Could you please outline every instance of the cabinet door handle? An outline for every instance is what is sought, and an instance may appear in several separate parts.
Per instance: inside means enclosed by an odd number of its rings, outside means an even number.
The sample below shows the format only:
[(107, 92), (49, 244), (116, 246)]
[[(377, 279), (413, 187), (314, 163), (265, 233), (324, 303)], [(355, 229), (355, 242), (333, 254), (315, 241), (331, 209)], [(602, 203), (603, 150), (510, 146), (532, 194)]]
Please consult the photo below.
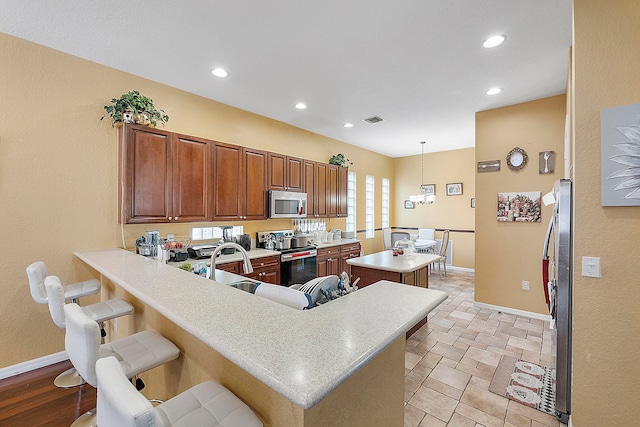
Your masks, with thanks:
[(173, 220), (178, 221), (179, 217), (178, 218), (177, 216), (173, 218), (175, 219)]
[(172, 217), (168, 217), (169, 222), (170, 221), (174, 219)]

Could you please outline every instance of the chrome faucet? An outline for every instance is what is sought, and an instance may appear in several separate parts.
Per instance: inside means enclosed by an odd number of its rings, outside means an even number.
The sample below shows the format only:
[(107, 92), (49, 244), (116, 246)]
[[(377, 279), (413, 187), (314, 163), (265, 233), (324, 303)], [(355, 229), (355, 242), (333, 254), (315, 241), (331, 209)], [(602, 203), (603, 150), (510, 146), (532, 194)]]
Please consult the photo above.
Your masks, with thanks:
[(216, 247), (212, 253), (211, 258), (210, 264), (211, 270), (211, 274), (210, 278), (215, 281), (215, 267), (216, 263), (215, 259), (220, 251), (225, 248), (233, 248), (241, 252), (243, 259), (243, 269), (245, 274), (253, 273), (253, 270), (248, 254), (244, 248), (238, 244), (234, 242), (224, 242)]

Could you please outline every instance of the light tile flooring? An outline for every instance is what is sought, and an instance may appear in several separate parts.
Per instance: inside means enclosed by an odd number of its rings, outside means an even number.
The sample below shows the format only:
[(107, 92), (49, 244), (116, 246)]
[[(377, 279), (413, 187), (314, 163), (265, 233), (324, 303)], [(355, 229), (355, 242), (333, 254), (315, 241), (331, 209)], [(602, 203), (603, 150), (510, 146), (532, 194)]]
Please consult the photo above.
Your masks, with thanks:
[(405, 426), (440, 427), (555, 427), (564, 426), (552, 416), (499, 396), (489, 391), (488, 387), (502, 355), (508, 354), (553, 368), (555, 361), (551, 353), (555, 331), (549, 330), (549, 322), (473, 307), (474, 274), (454, 270), (440, 280), (437, 270), (429, 278), (429, 287), (449, 292), (449, 298), (429, 314), (429, 322), (407, 340), (405, 358)]

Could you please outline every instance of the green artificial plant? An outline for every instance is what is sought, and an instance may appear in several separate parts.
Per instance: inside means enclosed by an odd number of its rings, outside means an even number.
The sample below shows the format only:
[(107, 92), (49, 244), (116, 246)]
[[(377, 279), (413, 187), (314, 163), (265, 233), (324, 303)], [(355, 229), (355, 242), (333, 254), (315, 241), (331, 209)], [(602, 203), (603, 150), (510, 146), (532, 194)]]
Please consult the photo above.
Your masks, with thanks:
[(120, 96), (120, 98), (115, 98), (111, 100), (111, 105), (104, 106), (104, 110), (108, 113), (101, 118), (102, 121), (108, 114), (113, 120), (112, 127), (121, 122), (128, 123), (131, 122), (148, 125), (155, 127), (159, 121), (163, 126), (169, 119), (164, 110), (158, 110), (154, 105), (153, 100), (145, 96), (134, 90)]
[(332, 156), (329, 160), (329, 164), (336, 165), (343, 167), (348, 167), (349, 165), (353, 165), (353, 163), (341, 153)]

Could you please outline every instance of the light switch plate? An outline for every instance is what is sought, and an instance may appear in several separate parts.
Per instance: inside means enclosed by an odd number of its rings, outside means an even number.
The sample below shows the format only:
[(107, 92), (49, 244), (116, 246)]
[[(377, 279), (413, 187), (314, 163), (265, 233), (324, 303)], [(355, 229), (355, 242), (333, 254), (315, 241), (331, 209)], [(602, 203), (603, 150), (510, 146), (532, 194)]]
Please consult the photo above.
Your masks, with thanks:
[(582, 256), (582, 276), (590, 277), (594, 277), (601, 278), (600, 257), (590, 257)]

